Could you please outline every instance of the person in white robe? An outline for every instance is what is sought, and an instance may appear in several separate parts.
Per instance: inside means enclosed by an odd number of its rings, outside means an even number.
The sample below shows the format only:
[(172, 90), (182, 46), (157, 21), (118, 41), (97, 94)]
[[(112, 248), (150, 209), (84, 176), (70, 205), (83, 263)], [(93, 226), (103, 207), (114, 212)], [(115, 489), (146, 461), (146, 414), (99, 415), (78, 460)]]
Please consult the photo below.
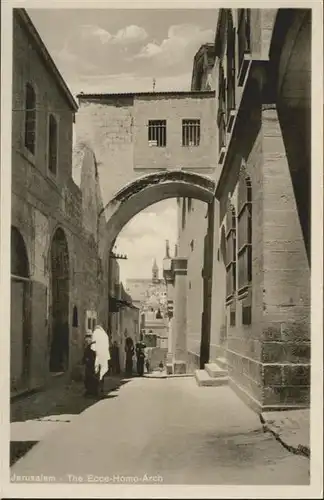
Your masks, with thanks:
[(108, 363), (110, 359), (110, 353), (109, 346), (110, 348), (109, 338), (108, 334), (99, 323), (95, 328), (92, 335), (92, 340), (91, 349), (95, 351), (96, 355), (95, 362), (95, 371), (98, 377), (100, 388), (102, 392), (103, 389), (103, 379), (104, 375), (108, 372)]

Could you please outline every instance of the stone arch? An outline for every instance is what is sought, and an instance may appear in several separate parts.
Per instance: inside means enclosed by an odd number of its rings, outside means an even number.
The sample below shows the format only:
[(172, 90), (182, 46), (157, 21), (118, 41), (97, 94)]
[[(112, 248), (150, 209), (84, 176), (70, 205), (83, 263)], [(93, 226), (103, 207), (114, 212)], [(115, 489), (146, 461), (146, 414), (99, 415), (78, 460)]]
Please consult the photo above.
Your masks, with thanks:
[(11, 226), (11, 300), (10, 304), (11, 312), (10, 335), (11, 344), (10, 371), (11, 388), (13, 391), (18, 390), (27, 383), (28, 379), (31, 340), (30, 309), (30, 270), (27, 250), (24, 239), (20, 232), (15, 226)]
[(64, 231), (61, 227), (57, 227), (53, 235), (50, 248), (50, 279), (51, 301), (51, 315), (50, 320), (51, 338), (50, 361), (50, 371), (55, 372), (60, 372), (64, 371), (68, 368), (69, 356), (69, 333), (70, 279), (70, 270), (69, 253), (67, 239)]
[(109, 254), (118, 235), (124, 226), (137, 214), (149, 206), (162, 200), (179, 197), (186, 198), (194, 198), (209, 203), (213, 201), (215, 190), (215, 184), (213, 180), (207, 177), (202, 175), (181, 170), (174, 170), (150, 174), (139, 178), (128, 184), (115, 195), (102, 211), (102, 216), (106, 218), (105, 235), (104, 241), (99, 241), (100, 254), (106, 258)]
[(310, 238), (311, 186), (311, 17), (312, 13), (311, 9), (279, 9), (276, 19), (270, 49), (270, 60), (274, 70), (277, 95), (277, 110), (288, 161), (300, 223), (307, 253), (310, 263)]
[[(165, 170), (140, 177), (128, 184), (118, 192), (102, 210), (99, 216), (101, 219), (100, 224), (104, 218), (105, 229), (104, 236), (100, 238), (98, 243), (99, 253), (99, 258), (103, 260), (105, 264), (109, 263), (109, 256), (118, 235), (124, 226), (137, 214), (149, 206), (160, 201), (172, 198), (194, 198), (209, 204), (213, 202), (215, 193), (215, 182), (206, 176), (182, 170), (175, 170), (169, 171)], [(100, 315), (103, 319), (108, 322), (109, 312), (106, 304), (101, 299), (100, 308)]]

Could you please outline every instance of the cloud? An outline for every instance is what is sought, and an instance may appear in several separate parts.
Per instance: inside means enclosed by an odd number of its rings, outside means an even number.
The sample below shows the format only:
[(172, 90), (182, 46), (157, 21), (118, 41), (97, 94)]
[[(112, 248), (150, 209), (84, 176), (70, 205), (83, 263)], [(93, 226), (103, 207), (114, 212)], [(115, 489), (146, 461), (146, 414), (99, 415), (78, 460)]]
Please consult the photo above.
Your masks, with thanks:
[(116, 34), (113, 39), (115, 43), (122, 43), (122, 44), (126, 43), (141, 42), (147, 39), (148, 37), (146, 30), (138, 26), (135, 25), (131, 25), (119, 30)]
[(102, 44), (105, 44), (110, 42), (113, 38), (113, 36), (106, 30), (98, 26), (94, 25), (81, 25), (80, 28), (80, 33), (83, 38), (88, 38), (93, 37), (99, 39)]
[(167, 37), (160, 44), (156, 42), (146, 44), (134, 57), (136, 59), (147, 59), (151, 60), (157, 64), (168, 65), (175, 65), (184, 60), (189, 53), (192, 53), (192, 58), (195, 51), (204, 43), (212, 42), (214, 37), (214, 33), (212, 29), (203, 30), (198, 26), (191, 24), (182, 24), (170, 26)]
[(99, 39), (102, 44), (114, 43), (115, 44), (122, 44), (137, 43), (142, 42), (148, 38), (148, 35), (145, 29), (136, 25), (130, 25), (118, 30), (116, 34), (112, 34), (106, 30), (98, 26), (94, 25), (80, 25), (80, 33), (83, 38), (92, 38)]

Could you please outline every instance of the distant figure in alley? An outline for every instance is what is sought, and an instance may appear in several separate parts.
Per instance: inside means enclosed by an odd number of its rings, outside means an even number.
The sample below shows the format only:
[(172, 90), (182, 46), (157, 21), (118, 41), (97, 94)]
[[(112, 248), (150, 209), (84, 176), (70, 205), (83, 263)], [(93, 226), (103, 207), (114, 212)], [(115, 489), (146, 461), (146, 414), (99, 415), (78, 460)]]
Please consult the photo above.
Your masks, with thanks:
[(125, 343), (126, 361), (126, 365), (125, 369), (127, 377), (128, 376), (132, 376), (133, 366), (133, 358), (135, 350), (133, 341), (131, 337), (127, 337)]
[(137, 372), (139, 376), (143, 376), (144, 372), (145, 352), (145, 348), (146, 346), (142, 340), (136, 344), (137, 367)]

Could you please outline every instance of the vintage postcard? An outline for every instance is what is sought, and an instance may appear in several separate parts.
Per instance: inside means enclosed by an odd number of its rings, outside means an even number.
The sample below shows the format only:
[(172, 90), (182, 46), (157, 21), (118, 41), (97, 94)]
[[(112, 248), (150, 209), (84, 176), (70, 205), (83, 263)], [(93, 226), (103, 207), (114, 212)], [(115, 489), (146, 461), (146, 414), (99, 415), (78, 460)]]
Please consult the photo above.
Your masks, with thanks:
[(1, 286), (2, 350), (1, 498), (52, 498), (138, 498), (322, 498), (322, 415), (323, 151), (323, 16), (321, 2), (200, 2), (6, 1), (1, 10)]

